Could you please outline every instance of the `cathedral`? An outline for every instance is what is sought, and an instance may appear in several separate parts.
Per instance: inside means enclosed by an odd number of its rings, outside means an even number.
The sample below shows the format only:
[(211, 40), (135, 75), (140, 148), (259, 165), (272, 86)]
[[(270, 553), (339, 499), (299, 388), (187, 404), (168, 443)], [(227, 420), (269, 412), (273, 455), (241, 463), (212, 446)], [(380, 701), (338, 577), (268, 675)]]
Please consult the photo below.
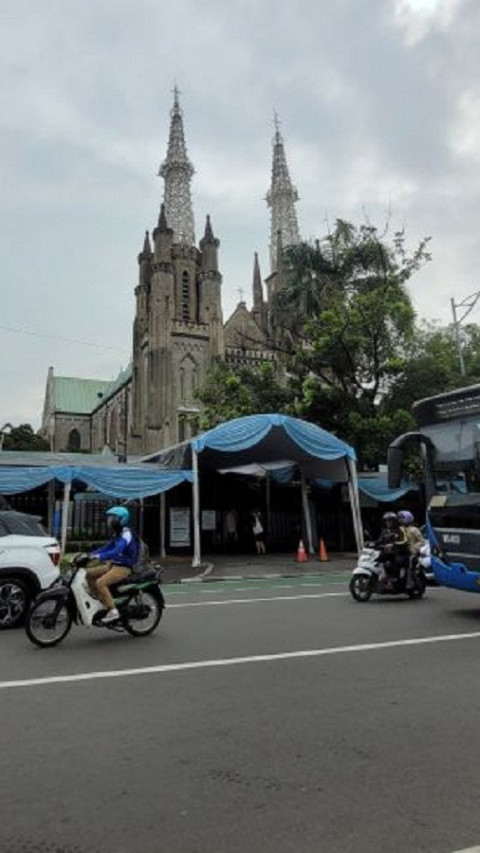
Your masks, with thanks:
[(138, 274), (131, 363), (113, 382), (55, 375), (53, 367), (49, 367), (42, 422), (42, 434), (50, 443), (51, 451), (113, 452), (121, 458), (144, 455), (168, 447), (193, 436), (198, 428), (199, 405), (196, 395), (213, 363), (223, 360), (230, 365), (255, 364), (275, 357), (271, 347), (271, 299), (281, 281), (281, 257), (283, 248), (300, 242), (295, 205), (299, 196), (290, 178), (282, 137), (276, 120), (275, 125), (271, 182), (266, 198), (271, 218), (270, 253), (270, 273), (263, 284), (256, 252), (254, 257), (251, 310), (242, 299), (224, 324), (222, 312), (222, 277), (219, 266), (219, 240), (207, 214), (202, 239), (196, 244), (191, 188), (194, 169), (187, 153), (182, 110), (176, 88), (170, 122), (167, 153), (158, 173), (164, 181), (164, 196), (157, 223), (151, 234), (146, 233), (142, 249), (138, 256)]

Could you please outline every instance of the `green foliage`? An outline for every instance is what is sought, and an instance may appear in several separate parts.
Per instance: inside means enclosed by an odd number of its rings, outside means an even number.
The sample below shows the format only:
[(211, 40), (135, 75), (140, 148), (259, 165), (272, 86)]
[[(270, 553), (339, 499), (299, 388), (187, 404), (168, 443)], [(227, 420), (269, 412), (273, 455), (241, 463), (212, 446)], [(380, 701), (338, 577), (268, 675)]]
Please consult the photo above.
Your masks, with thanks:
[(3, 450), (26, 451), (50, 451), (50, 444), (42, 437), (38, 434), (34, 433), (32, 426), (29, 424), (22, 424), (17, 427), (13, 427), (9, 433), (5, 433), (3, 439)]
[(284, 412), (293, 404), (293, 392), (277, 382), (275, 364), (265, 360), (256, 367), (242, 367), (233, 369), (221, 361), (207, 374), (205, 383), (197, 396), (203, 407), (200, 423), (202, 430), (211, 428), (217, 424), (235, 418), (255, 413)]
[(473, 384), (480, 381), (480, 330), (478, 326), (470, 325), (463, 330), (464, 342), (464, 357), (467, 375), (460, 377), (458, 354), (455, 339), (451, 328), (432, 323), (425, 323), (417, 329), (406, 356), (402, 372), (393, 379), (383, 404), (386, 411), (393, 411), (400, 407), (408, 410), (416, 400), (434, 395), (466, 385)]
[(385, 459), (386, 449), (394, 436), (414, 426), (409, 405), (386, 408), (383, 401), (398, 378), (403, 376), (415, 342), (415, 314), (405, 284), (416, 270), (429, 259), (426, 238), (410, 255), (406, 249), (404, 232), (396, 232), (388, 241), (388, 225), (381, 234), (369, 223), (358, 227), (338, 219), (333, 230), (322, 240), (288, 249), (285, 254), (283, 287), (273, 299), (274, 331), (281, 347), (287, 354), (287, 368), (292, 382), (298, 389), (295, 409), (299, 416), (313, 421), (343, 438), (355, 447), (362, 467), (373, 468)]

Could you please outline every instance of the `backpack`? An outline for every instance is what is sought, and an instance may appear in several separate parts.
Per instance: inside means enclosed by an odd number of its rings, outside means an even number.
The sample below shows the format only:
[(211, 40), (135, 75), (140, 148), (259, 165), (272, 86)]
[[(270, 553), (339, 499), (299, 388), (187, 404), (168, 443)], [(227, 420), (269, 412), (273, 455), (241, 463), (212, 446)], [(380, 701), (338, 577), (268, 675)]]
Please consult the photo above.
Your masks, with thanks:
[(132, 560), (132, 570), (135, 572), (140, 572), (148, 568), (150, 564), (150, 560), (149, 549), (146, 543), (134, 533), (132, 533), (132, 541), (130, 545), (130, 556)]

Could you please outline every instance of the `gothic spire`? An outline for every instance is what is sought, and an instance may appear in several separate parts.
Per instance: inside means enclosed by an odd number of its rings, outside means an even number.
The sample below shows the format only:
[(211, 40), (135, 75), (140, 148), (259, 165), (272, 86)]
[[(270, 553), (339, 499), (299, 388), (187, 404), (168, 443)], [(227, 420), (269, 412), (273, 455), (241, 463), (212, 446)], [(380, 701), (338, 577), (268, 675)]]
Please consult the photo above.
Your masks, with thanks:
[(192, 164), (188, 157), (185, 140), (183, 122), (183, 115), (179, 103), (179, 92), (175, 85), (174, 92), (174, 101), (171, 113), (171, 120), (167, 155), (159, 170), (159, 175), (165, 179), (164, 195), (165, 213), (168, 224), (173, 230), (175, 243), (195, 244), (193, 211), (191, 199), (190, 184), (194, 169)]
[(300, 241), (295, 204), (298, 199), (298, 193), (290, 178), (285, 153), (283, 139), (280, 132), (278, 118), (276, 113), (274, 117), (275, 129), (275, 134), (273, 142), (273, 156), (271, 184), (266, 197), (267, 203), (271, 210), (271, 230), (270, 249), (271, 269), (273, 273), (277, 268), (277, 232), (281, 232), (281, 241), (284, 247), (294, 245)]
[(204, 238), (203, 238), (205, 242), (213, 242), (215, 238), (214, 237), (213, 230), (211, 224), (210, 215), (207, 213), (205, 229)]
[(256, 251), (254, 254), (253, 286), (253, 303), (254, 309), (260, 309), (263, 301), (263, 290), (262, 286), (260, 269), (258, 257), (258, 253)]
[(150, 232), (146, 231), (145, 236), (143, 248), (143, 254), (147, 255), (151, 255), (152, 253), (150, 242), (149, 233)]
[(165, 208), (165, 203), (162, 202), (160, 209), (158, 224), (158, 230), (164, 232), (168, 230), (168, 225), (166, 217)]
[(145, 262), (150, 260), (152, 255), (152, 251), (150, 242), (149, 233), (150, 232), (146, 231), (142, 250), (138, 256), (138, 261), (140, 265)]

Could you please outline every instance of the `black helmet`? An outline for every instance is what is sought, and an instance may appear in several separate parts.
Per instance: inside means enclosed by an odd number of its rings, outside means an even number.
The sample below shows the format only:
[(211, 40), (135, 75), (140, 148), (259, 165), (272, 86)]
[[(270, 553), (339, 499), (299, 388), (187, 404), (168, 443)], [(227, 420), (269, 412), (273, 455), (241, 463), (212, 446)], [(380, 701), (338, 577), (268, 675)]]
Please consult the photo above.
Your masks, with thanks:
[(398, 520), (396, 515), (394, 512), (388, 511), (383, 514), (382, 519), (385, 521), (396, 521)]

